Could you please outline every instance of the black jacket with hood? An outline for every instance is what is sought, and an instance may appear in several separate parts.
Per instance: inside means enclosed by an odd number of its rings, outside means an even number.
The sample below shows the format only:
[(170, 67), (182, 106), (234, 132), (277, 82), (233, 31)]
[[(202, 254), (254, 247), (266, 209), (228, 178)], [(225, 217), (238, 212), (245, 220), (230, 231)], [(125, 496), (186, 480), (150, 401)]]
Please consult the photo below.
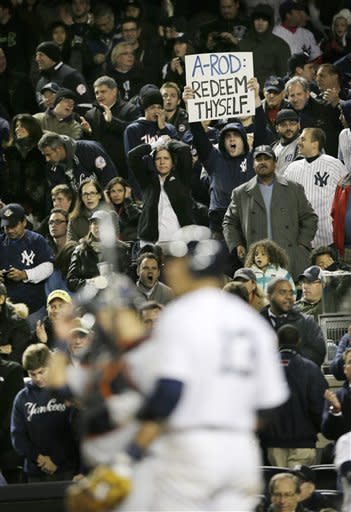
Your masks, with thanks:
[[(231, 199), (231, 194), (233, 189), (250, 180), (255, 174), (253, 167), (253, 159), (248, 145), (247, 136), (244, 126), (239, 122), (225, 124), (220, 133), (218, 147), (214, 146), (210, 141), (201, 124), (202, 123), (191, 123), (191, 129), (193, 136), (193, 145), (197, 150), (199, 157), (205, 168), (210, 178), (210, 202), (209, 211), (211, 228), (216, 231), (221, 231), (223, 218)], [(229, 156), (224, 146), (224, 142), (225, 134), (230, 131), (234, 131), (239, 133), (244, 143), (244, 151), (241, 155), (234, 157)], [(255, 138), (257, 141), (256, 133), (265, 131), (265, 120), (260, 119), (265, 116), (261, 106), (256, 111), (256, 117), (259, 110), (259, 121), (262, 121), (264, 126), (261, 126), (261, 130), (257, 130), (257, 118), (255, 124)], [(266, 142), (260, 141), (261, 145)]]

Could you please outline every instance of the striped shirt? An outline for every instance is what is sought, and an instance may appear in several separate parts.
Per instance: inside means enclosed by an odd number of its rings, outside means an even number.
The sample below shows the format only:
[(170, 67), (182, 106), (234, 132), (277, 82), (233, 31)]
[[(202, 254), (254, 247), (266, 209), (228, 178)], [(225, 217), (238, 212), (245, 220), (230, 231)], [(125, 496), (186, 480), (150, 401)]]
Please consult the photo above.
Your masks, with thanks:
[(273, 30), (272, 33), (282, 39), (288, 44), (290, 48), (291, 54), (307, 52), (312, 61), (313, 60), (319, 57), (322, 53), (317, 43), (313, 34), (310, 30), (300, 27), (299, 27), (293, 32), (287, 29), (282, 25), (276, 25)]
[(294, 161), (297, 155), (297, 149), (298, 137), (288, 144), (284, 146), (281, 142), (277, 142), (273, 147), (274, 152), (277, 158), (276, 167), (275, 172), (277, 176), (283, 176), (286, 169), (288, 165)]
[(351, 132), (349, 128), (345, 128), (340, 132), (339, 136), (338, 159), (342, 161), (345, 165), (346, 168), (350, 173), (351, 169)]
[(331, 209), (335, 191), (338, 181), (347, 174), (347, 169), (339, 160), (329, 155), (322, 154), (310, 163), (305, 159), (299, 160), (292, 163), (287, 167), (284, 176), (287, 179), (301, 184), (304, 188), (307, 198), (317, 214), (319, 218), (318, 227), (315, 237), (311, 244), (315, 247), (322, 245), (329, 245), (333, 243)]

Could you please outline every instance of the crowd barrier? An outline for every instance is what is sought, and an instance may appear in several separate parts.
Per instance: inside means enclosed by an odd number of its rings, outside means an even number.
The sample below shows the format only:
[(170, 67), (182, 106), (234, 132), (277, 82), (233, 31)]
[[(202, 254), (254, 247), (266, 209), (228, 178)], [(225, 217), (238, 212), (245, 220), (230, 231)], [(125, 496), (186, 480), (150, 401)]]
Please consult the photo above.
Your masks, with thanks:
[(49, 483), (15, 484), (0, 487), (0, 508), (1, 512), (64, 512), (64, 497), (65, 491), (70, 482), (51, 482)]

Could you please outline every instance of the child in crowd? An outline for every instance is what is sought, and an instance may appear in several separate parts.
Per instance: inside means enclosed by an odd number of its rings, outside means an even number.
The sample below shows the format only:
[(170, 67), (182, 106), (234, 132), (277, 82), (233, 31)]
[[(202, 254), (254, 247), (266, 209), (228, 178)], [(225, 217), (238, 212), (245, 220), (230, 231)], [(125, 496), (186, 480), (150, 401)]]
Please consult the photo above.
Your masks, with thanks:
[(263, 290), (266, 294), (268, 283), (275, 278), (283, 278), (289, 280), (295, 293), (296, 293), (294, 281), (287, 269), (289, 264), (286, 252), (277, 244), (271, 240), (265, 239), (252, 244), (249, 249), (245, 263), (245, 267), (252, 269), (256, 276), (257, 283)]

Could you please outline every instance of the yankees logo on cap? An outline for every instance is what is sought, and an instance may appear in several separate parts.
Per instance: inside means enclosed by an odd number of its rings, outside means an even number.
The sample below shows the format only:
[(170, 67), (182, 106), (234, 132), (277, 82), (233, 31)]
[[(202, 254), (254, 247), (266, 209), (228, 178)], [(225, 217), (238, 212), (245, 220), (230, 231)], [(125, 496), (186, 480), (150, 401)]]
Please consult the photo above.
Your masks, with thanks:
[(19, 204), (15, 203), (10, 203), (3, 208), (0, 212), (1, 220), (1, 226), (3, 227), (7, 226), (14, 227), (17, 223), (25, 218), (25, 211), (23, 207)]

